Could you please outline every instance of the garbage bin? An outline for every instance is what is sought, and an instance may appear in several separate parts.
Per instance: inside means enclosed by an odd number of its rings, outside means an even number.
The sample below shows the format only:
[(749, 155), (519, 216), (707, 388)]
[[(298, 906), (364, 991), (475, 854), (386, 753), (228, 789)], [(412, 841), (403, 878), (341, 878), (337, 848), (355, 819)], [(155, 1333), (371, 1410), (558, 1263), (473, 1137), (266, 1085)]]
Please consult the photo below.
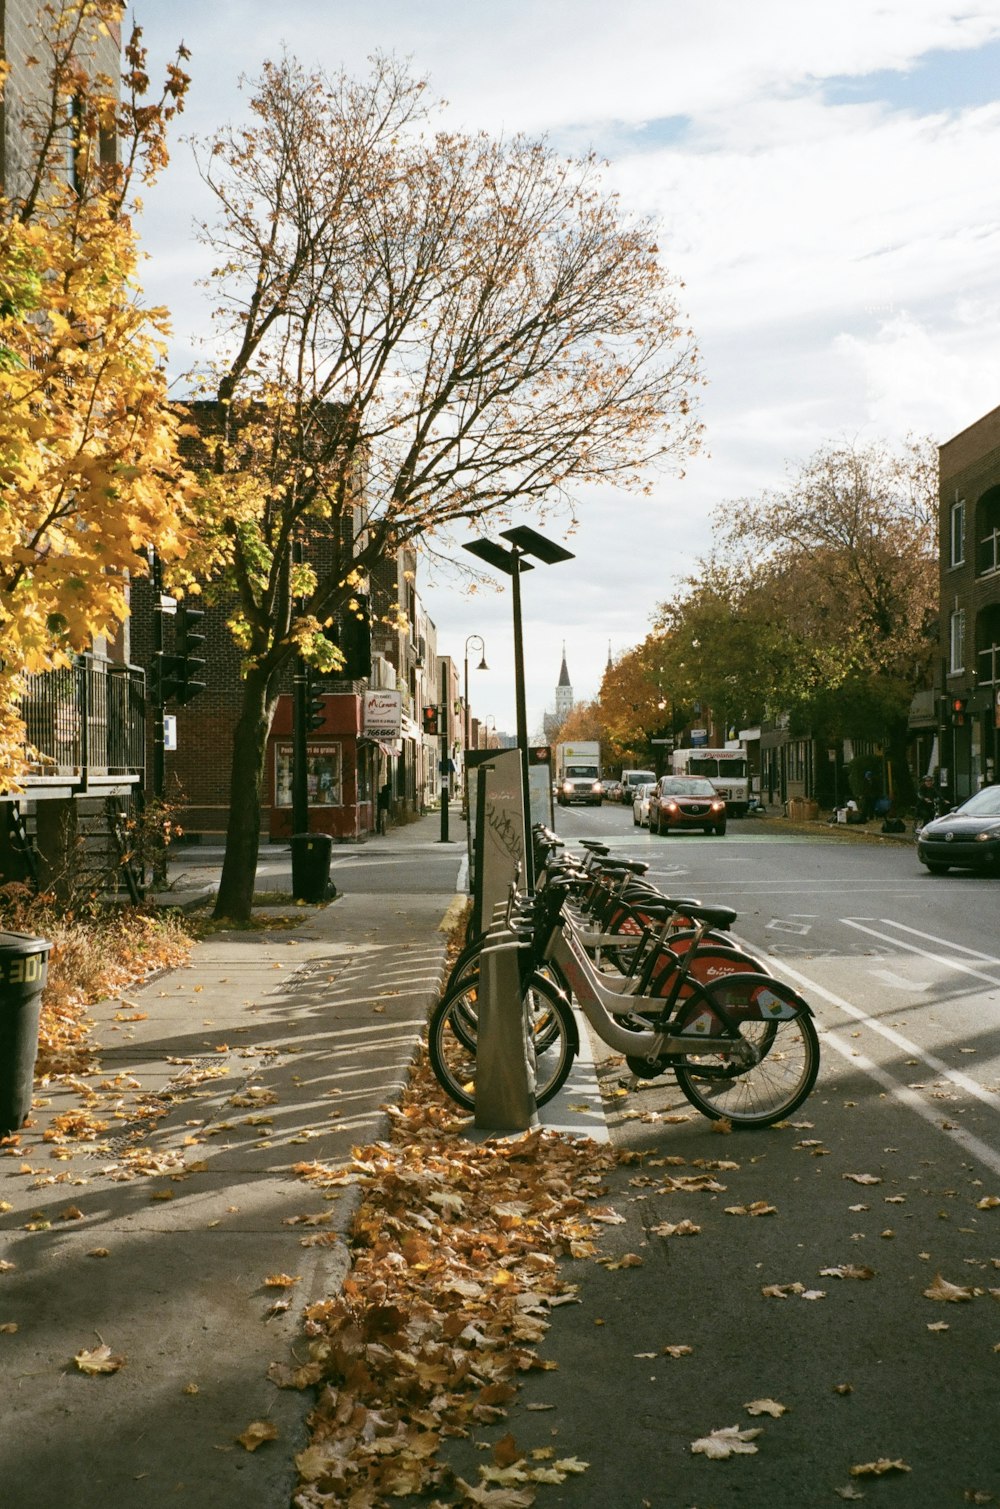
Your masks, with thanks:
[(311, 902), (321, 902), (328, 898), (330, 887), (329, 873), (333, 842), (331, 835), (320, 833), (295, 834), (291, 837), (293, 894), (296, 899)]
[(47, 965), (51, 944), (46, 940), (19, 933), (0, 932), (0, 1137), (20, 1129), (30, 1110), (37, 1048), (41, 998), (47, 975)]

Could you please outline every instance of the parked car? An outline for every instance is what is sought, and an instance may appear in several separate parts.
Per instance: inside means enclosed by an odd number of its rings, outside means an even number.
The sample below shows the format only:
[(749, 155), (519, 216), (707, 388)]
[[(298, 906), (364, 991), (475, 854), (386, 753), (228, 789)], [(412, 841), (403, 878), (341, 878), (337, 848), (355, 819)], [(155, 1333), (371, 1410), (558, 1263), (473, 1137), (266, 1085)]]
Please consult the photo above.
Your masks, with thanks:
[(917, 856), (932, 874), (944, 874), (952, 867), (999, 871), (1000, 867), (1000, 786), (989, 786), (980, 790), (952, 811), (925, 824), (917, 835)]
[(648, 815), (649, 830), (664, 835), (671, 830), (698, 828), (706, 832), (721, 835), (726, 832), (726, 804), (708, 779), (699, 777), (663, 776), (651, 793)]
[(655, 782), (640, 784), (636, 789), (632, 804), (633, 816), (634, 826), (649, 827), (649, 807), (651, 795), (655, 789)]
[(626, 769), (622, 771), (620, 780), (621, 800), (625, 805), (631, 806), (638, 787), (644, 784), (650, 783), (655, 784), (656, 776), (654, 771), (645, 769)]
[(608, 782), (605, 792), (605, 799), (612, 802), (620, 802), (622, 798), (622, 787), (620, 781), (615, 780)]

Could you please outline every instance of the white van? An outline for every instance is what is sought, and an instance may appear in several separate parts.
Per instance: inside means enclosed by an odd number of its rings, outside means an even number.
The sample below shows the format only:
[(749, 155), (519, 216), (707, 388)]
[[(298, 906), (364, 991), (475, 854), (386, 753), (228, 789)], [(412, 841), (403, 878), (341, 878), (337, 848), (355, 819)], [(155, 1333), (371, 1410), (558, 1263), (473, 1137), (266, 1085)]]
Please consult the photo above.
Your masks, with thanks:
[(622, 791), (621, 800), (624, 805), (631, 806), (637, 793), (638, 787), (644, 784), (655, 783), (657, 778), (655, 772), (648, 770), (637, 769), (635, 770), (622, 770), (621, 775), (621, 781)]

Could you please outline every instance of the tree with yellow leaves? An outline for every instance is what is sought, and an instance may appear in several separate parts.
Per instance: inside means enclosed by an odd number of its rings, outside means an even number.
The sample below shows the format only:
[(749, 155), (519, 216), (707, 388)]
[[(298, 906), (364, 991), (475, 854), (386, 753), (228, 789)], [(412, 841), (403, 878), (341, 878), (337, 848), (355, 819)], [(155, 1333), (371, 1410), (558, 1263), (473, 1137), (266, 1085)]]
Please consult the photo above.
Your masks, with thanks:
[(176, 458), (177, 417), (168, 404), (161, 367), (166, 331), (166, 311), (142, 308), (137, 281), (138, 251), (132, 217), (138, 190), (151, 183), (166, 160), (165, 129), (182, 104), (188, 80), (179, 65), (188, 53), (181, 47), (158, 99), (150, 102), (141, 32), (132, 30), (122, 87), (96, 64), (116, 43), (125, 5), (119, 0), (54, 0), (38, 7), (38, 55), (24, 59), (17, 77), (4, 77), (6, 109), (17, 116), (19, 155), (8, 157), (0, 220), (0, 789), (12, 789), (25, 769), (24, 732), (19, 710), (24, 674), (59, 668), (128, 614), (127, 577), (144, 566), (139, 551), (151, 543), (166, 560), (184, 553), (189, 480)]

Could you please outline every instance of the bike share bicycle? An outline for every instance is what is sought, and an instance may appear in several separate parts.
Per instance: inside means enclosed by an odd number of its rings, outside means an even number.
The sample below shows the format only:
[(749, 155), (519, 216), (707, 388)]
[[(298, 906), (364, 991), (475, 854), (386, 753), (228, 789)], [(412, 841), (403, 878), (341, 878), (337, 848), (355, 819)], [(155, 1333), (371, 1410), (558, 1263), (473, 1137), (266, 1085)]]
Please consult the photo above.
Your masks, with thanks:
[[(533, 927), (521, 936), (521, 976), (535, 1058), (537, 1105), (544, 1105), (564, 1084), (580, 1046), (571, 994), (599, 1038), (624, 1055), (634, 1076), (651, 1079), (672, 1071), (685, 1097), (710, 1119), (726, 1118), (739, 1127), (768, 1127), (792, 1113), (810, 1094), (819, 1068), (819, 1046), (809, 1003), (723, 936), (737, 914), (729, 908), (643, 896), (628, 915), (639, 918), (639, 931), (625, 976), (613, 981), (589, 960), (585, 943), (587, 935), (569, 909), (569, 897), (591, 880), (592, 864), (586, 874), (554, 866), (531, 901)], [(475, 1104), (478, 975), (474, 971), (454, 980), (431, 1015), (427, 1048), (435, 1076), (453, 1099), (470, 1110)], [(689, 926), (678, 933), (675, 922), (679, 906)]]

